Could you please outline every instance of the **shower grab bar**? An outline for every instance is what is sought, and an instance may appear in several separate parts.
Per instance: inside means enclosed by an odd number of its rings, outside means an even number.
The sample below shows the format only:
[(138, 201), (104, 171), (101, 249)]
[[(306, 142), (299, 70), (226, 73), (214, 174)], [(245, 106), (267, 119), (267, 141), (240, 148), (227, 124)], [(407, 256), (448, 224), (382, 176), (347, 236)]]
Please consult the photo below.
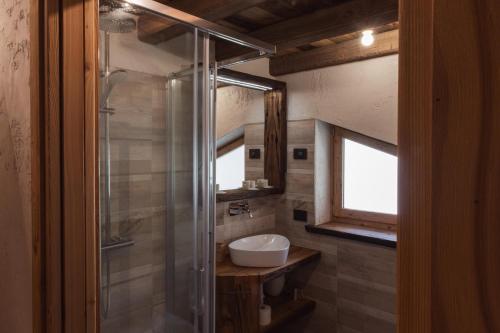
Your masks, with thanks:
[(102, 251), (106, 251), (113, 250), (121, 248), (133, 246), (136, 243), (132, 240), (121, 240), (117, 241), (108, 243), (102, 245), (101, 248)]

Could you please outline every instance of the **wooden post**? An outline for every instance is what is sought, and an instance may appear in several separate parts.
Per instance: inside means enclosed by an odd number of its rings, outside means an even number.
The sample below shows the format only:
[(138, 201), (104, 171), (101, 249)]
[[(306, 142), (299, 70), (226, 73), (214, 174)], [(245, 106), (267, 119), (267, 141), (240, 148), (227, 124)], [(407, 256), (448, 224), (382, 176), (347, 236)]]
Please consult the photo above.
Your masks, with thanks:
[(264, 176), (269, 180), (269, 184), (276, 188), (281, 189), (283, 192), (285, 187), (286, 165), (286, 161), (287, 157), (286, 153), (287, 109), (287, 103), (286, 89), (276, 89), (264, 92), (265, 114), (264, 145), (265, 145), (264, 160)]
[(475, 1), (471, 0), (401, 0), (400, 5), (399, 151), (399, 167), (398, 300), (398, 332), (500, 332), (500, 222), (500, 55), (500, 24), (496, 18), (500, 16), (500, 3), (496, 0)]
[(32, 126), (36, 135), (33, 140), (33, 160), (39, 161), (40, 167), (37, 183), (40, 198), (38, 217), (40, 221), (35, 227), (34, 247), (38, 249), (33, 265), (35, 274), (33, 296), (34, 332), (56, 332), (92, 333), (98, 331), (98, 241), (97, 138), (97, 90), (98, 0), (58, 0), (42, 3), (36, 25), (40, 34), (38, 68), (40, 74), (37, 104), (39, 109), (39, 117), (33, 118)]

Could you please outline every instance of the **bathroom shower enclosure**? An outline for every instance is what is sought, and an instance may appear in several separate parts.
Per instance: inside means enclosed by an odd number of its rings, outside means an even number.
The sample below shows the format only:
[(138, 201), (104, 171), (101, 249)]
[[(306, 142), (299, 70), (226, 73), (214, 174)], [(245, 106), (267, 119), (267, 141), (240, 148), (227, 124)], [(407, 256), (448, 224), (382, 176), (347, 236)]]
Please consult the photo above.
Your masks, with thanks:
[[(274, 52), (273, 47), (151, 0), (102, 0), (99, 4), (99, 105), (100, 279), (100, 329), (101, 333), (128, 332), (214, 332), (215, 275), (214, 270), (214, 235), (215, 109), (215, 90), (218, 68)], [(246, 56), (219, 63), (215, 62), (214, 45), (217, 39), (249, 47)]]

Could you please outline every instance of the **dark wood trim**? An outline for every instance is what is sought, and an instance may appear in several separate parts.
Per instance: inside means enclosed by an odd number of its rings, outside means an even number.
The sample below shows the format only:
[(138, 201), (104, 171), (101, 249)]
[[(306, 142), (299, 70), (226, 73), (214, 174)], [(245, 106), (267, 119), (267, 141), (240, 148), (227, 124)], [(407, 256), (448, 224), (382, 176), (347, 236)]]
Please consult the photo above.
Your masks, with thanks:
[(370, 223), (396, 225), (397, 215), (361, 211), (343, 208), (342, 198), (343, 196), (343, 147), (342, 140), (346, 138), (385, 152), (393, 155), (397, 155), (396, 146), (358, 133), (335, 126), (333, 133), (332, 158), (332, 169), (331, 173), (332, 177), (333, 205), (332, 214), (333, 212), (332, 220), (341, 219), (346, 223), (359, 224), (360, 220)]
[(264, 106), (265, 116), (264, 143), (264, 177), (269, 180), (269, 184), (280, 190), (280, 194), (285, 191), (287, 162), (287, 93), (286, 89), (276, 89), (264, 92), (264, 96), (265, 108)]
[(217, 149), (217, 157), (220, 157), (241, 146), (244, 145), (244, 136), (242, 135), (234, 140), (222, 146)]
[(248, 199), (267, 196), (275, 194), (279, 194), (283, 192), (278, 188), (271, 188), (267, 189), (263, 189), (255, 190), (246, 190), (242, 189), (226, 190), (222, 191), (225, 193), (217, 193), (216, 198), (216, 202), (223, 202), (239, 200)]
[(398, 46), (399, 34), (398, 30), (392, 30), (373, 35), (375, 36), (375, 43), (368, 47), (361, 45), (359, 38), (310, 50), (270, 58), (269, 70), (271, 75), (276, 76), (294, 73), (347, 63), (365, 60), (399, 53), (398, 52)]
[(500, 332), (500, 266), (497, 261), (500, 256), (500, 92), (500, 47), (498, 40), (500, 25), (495, 18), (500, 17), (500, 2), (496, 0), (475, 1), (471, 0), (425, 0), (419, 1), (401, 0), (400, 27), (398, 145), (399, 168), (398, 261), (398, 331), (407, 333), (438, 332)]
[[(276, 44), (278, 53), (284, 50), (308, 44), (326, 38), (330, 38), (392, 23), (398, 21), (398, 0), (382, 0), (378, 1), (364, 0), (353, 0), (328, 8), (313, 12), (313, 13), (282, 21), (251, 32), (247, 35), (269, 43)], [(217, 60), (227, 59), (249, 52), (243, 48), (225, 43), (219, 43), (216, 46), (216, 56)]]

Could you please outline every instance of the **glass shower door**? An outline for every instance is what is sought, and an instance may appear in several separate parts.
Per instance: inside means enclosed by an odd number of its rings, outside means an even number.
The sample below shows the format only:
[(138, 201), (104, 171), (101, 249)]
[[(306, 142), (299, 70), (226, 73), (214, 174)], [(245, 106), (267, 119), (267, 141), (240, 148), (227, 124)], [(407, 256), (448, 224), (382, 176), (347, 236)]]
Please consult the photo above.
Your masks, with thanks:
[[(124, 1), (109, 0), (100, 2), (100, 142), (101, 310), (101, 333), (168, 332), (211, 332), (213, 325), (213, 233), (211, 229), (213, 214), (213, 113), (210, 108), (213, 89), (210, 79), (210, 45), (207, 34), (198, 32), (196, 28), (182, 25), (146, 9), (133, 6)], [(170, 35), (155, 40), (157, 31), (170, 31)]]

